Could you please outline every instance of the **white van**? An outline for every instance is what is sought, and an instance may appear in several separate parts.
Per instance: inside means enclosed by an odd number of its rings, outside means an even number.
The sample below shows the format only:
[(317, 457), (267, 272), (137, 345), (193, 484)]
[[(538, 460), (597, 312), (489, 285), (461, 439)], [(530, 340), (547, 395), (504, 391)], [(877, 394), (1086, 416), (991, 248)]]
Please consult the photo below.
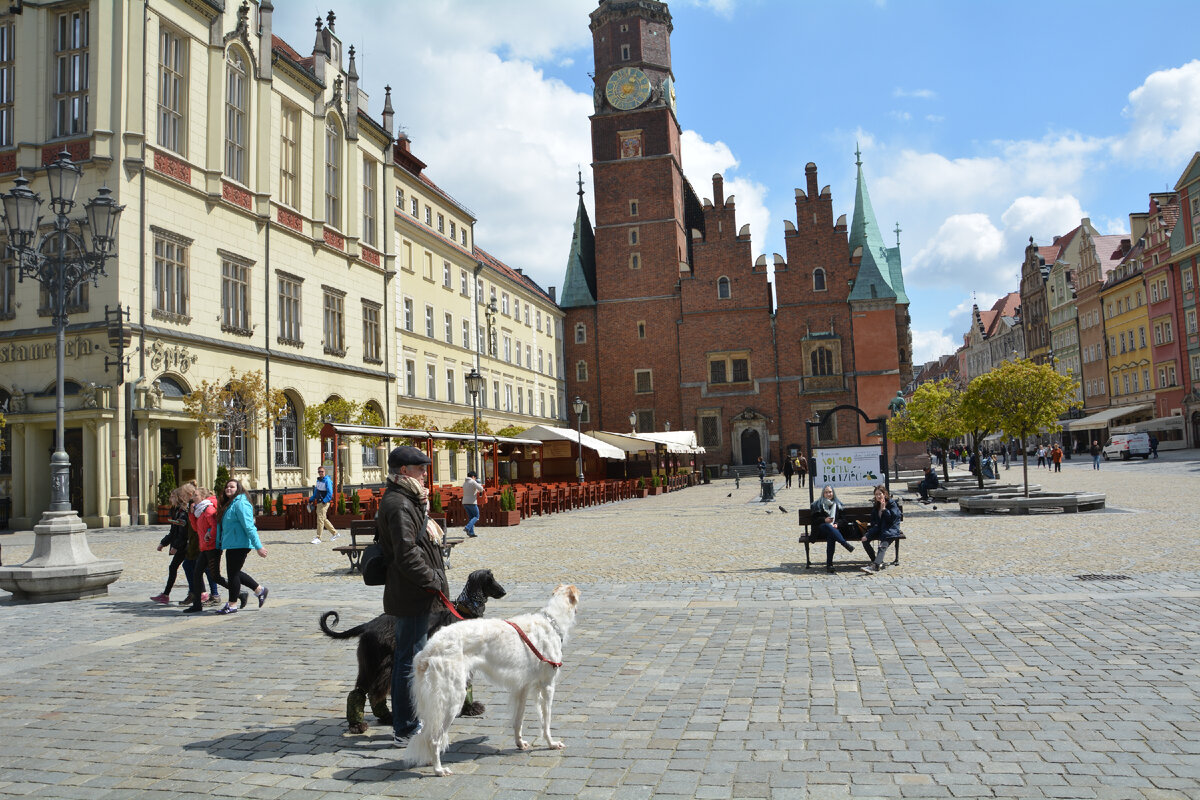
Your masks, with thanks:
[(1150, 459), (1150, 448), (1149, 433), (1137, 433), (1117, 434), (1109, 438), (1103, 449), (1103, 455), (1106, 460), (1118, 457), (1125, 461), (1137, 455), (1145, 459)]

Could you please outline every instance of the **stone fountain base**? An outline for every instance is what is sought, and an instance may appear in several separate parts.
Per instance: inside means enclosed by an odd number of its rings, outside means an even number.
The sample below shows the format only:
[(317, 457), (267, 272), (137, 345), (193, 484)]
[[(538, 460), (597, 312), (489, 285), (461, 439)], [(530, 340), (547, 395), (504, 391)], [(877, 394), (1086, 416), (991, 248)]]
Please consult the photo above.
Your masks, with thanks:
[(17, 600), (28, 602), (49, 602), (80, 599), (108, 594), (108, 586), (119, 578), (123, 570), (123, 562), (116, 560), (100, 560), (91, 552), (86, 536), (87, 527), (74, 510), (61, 511), (47, 511), (35, 529), (34, 551), (30, 559), (20, 566), (0, 567), (0, 588), (11, 592)]

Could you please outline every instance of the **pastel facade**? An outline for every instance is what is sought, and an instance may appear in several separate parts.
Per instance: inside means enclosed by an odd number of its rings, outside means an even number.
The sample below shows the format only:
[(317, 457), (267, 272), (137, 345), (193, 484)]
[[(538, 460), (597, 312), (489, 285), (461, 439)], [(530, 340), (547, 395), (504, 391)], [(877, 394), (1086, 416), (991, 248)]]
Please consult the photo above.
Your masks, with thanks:
[(1086, 414), (1096, 413), (1109, 407), (1108, 345), (1105, 331), (1105, 317), (1101, 297), (1101, 289), (1130, 248), (1129, 237), (1124, 235), (1097, 235), (1090, 223), (1080, 227), (1080, 264), (1076, 281), (1076, 299), (1080, 355), (1080, 378), (1083, 395), (1083, 409)]
[[(1145, 215), (1131, 213), (1130, 218), (1133, 235), (1138, 241), (1102, 286), (1100, 296), (1108, 347), (1107, 365), (1111, 407), (1132, 406), (1149, 409), (1154, 399), (1148, 317), (1143, 276)], [(1152, 416), (1148, 410), (1143, 416), (1148, 419)]]
[(1170, 260), (1174, 273), (1174, 282), (1180, 316), (1177, 322), (1180, 343), (1181, 373), (1185, 391), (1182, 403), (1182, 413), (1186, 421), (1185, 434), (1187, 447), (1200, 447), (1200, 328), (1198, 322), (1197, 286), (1200, 281), (1200, 153), (1196, 153), (1192, 158), (1174, 187), (1178, 197), (1180, 218), (1170, 234)]

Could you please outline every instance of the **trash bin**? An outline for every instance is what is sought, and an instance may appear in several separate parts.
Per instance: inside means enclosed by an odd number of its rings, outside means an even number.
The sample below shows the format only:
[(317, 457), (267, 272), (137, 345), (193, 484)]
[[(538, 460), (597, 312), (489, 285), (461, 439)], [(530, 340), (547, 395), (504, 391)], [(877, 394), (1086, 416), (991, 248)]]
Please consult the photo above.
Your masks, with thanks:
[(775, 499), (775, 488), (773, 480), (763, 480), (761, 483), (761, 498), (762, 502), (768, 502)]

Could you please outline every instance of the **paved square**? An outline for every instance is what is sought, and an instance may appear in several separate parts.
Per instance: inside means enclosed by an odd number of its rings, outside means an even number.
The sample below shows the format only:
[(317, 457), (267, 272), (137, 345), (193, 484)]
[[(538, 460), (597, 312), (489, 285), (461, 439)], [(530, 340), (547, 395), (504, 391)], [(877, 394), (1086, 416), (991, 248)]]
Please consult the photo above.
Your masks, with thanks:
[[(777, 504), (754, 504), (752, 481), (735, 491), (729, 482), (525, 521), (514, 529), (488, 529), (456, 550), (450, 575), (453, 589), (478, 565), (492, 568), (511, 595), (488, 606), (494, 617), (540, 608), (557, 582), (576, 582), (584, 593), (557, 690), (554, 728), (568, 748), (517, 753), (507, 730), (505, 698), (484, 684), (475, 695), (490, 706), (482, 718), (456, 720), (446, 761), (456, 774), (446, 778), (400, 767), (386, 726), (362, 736), (345, 736), (344, 705), (355, 672), (354, 643), (328, 639), (316, 628), (318, 613), (336, 608), (347, 626), (379, 613), (381, 591), (345, 573), (345, 560), (301, 531), (264, 534), (270, 557), (247, 565), (272, 591), (268, 605), (230, 617), (184, 615), (146, 599), (161, 590), (168, 558), (154, 550), (160, 530), (94, 530), (89, 537), (97, 556), (125, 559), (127, 571), (105, 599), (23, 606), (0, 597), (0, 797), (81, 798), (279, 797), (638, 798), (937, 797), (1200, 798), (1200, 571), (1200, 516), (1193, 501), (1200, 462), (1172, 454), (1156, 462), (1107, 465), (1098, 473), (1081, 461), (1033, 477), (1047, 489), (1097, 489), (1109, 493), (1108, 512), (1072, 515), (968, 517), (950, 509), (907, 505), (901, 565), (874, 577), (858, 573), (862, 552), (837, 554), (837, 574), (805, 570), (795, 517), (808, 492), (782, 490)], [(29, 533), (0, 536), (4, 563), (20, 563), (32, 548)], [(1128, 580), (1081, 582), (1084, 573), (1123, 574)]]

